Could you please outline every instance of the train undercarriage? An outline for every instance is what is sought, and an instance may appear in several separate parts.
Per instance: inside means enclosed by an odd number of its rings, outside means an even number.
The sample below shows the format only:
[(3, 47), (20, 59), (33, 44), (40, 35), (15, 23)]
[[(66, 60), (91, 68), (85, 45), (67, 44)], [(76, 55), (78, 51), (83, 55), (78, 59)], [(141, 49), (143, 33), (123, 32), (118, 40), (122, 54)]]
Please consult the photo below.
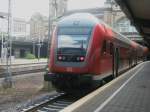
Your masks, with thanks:
[(47, 75), (45, 75), (44, 79), (47, 81), (51, 81), (52, 85), (58, 90), (56, 91), (63, 91), (68, 92), (79, 91), (83, 90), (83, 91), (87, 90), (91, 90), (95, 89), (101, 85), (102, 85), (102, 81), (94, 81), (92, 75), (89, 75), (85, 74), (87, 75), (71, 74), (58, 74), (50, 73)]
[(116, 64), (112, 67), (112, 74), (110, 74), (106, 77), (99, 80), (93, 80), (93, 75), (87, 74), (67, 74), (53, 73), (49, 73), (45, 74), (44, 79), (46, 81), (50, 81), (54, 87), (57, 91), (61, 91), (65, 92), (64, 91), (68, 93), (70, 92), (74, 92), (83, 90), (83, 91), (88, 90), (90, 90), (88, 91), (93, 90), (99, 87), (104, 83), (109, 81), (116, 77), (121, 73), (124, 71), (129, 70), (127, 69), (131, 68), (137, 64), (137, 61), (134, 62), (136, 63), (134, 63), (130, 61), (129, 62), (128, 68), (127, 66), (126, 69), (119, 70), (118, 67), (120, 66), (115, 63), (119, 63), (117, 62), (113, 62)]

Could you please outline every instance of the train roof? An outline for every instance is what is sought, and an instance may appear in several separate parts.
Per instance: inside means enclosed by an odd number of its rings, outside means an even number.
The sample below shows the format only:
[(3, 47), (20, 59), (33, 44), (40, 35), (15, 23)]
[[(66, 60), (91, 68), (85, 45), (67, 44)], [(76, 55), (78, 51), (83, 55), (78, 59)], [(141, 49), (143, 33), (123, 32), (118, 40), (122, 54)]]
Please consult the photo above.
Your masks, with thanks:
[(69, 27), (74, 26), (80, 26), (85, 27), (83, 26), (88, 27), (92, 27), (96, 24), (100, 22), (99, 21), (96, 17), (89, 13), (77, 13), (73, 14), (69, 16), (67, 16), (63, 18), (58, 22), (58, 26), (60, 27), (64, 27), (68, 26), (66, 27), (71, 26)]
[[(100, 23), (104, 25), (106, 28), (106, 30), (110, 29), (113, 33), (113, 35), (112, 36), (117, 39), (124, 42), (129, 45), (131, 45), (133, 41), (129, 39), (120, 33), (118, 32), (114, 29), (101, 20), (100, 19)], [(135, 42), (134, 41), (134, 43), (135, 43)]]
[(126, 43), (127, 44), (132, 45), (132, 42), (134, 41), (132, 41), (123, 35), (113, 30), (113, 32), (117, 35), (113, 38), (116, 38)]
[(112, 36), (120, 41), (124, 42), (125, 43), (130, 46), (134, 47), (135, 48), (140, 48), (144, 46), (142, 46), (134, 41), (133, 41), (129, 39), (125, 36), (118, 32), (114, 29), (101, 20), (100, 19), (100, 23), (103, 24), (106, 28), (111, 30), (114, 34), (113, 36), (112, 34)]
[(129, 39), (123, 35), (116, 31), (104, 22), (93, 15), (89, 13), (75, 13), (73, 14), (69, 15), (71, 16), (66, 16), (62, 18), (61, 19), (58, 23), (58, 26), (61, 27), (72, 27), (76, 26), (76, 27), (80, 26), (85, 27), (83, 26), (88, 27), (92, 27), (96, 25), (97, 24), (103, 24), (106, 28), (106, 30), (110, 30), (109, 29), (113, 32), (113, 35), (112, 36), (118, 40), (125, 43), (130, 46), (132, 46), (136, 48), (139, 47), (139, 48), (142, 46), (133, 41)]

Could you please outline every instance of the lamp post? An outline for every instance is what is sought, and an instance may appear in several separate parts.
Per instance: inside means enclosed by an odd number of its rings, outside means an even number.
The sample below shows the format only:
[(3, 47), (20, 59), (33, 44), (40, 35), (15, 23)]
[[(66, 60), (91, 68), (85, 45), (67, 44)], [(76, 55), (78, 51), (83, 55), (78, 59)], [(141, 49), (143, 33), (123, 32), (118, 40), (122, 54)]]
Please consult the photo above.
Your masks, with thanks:
[(32, 40), (32, 53), (35, 57), (35, 41), (33, 37)]
[[(3, 28), (3, 24), (0, 26), (2, 26), (0, 32), (1, 30), (0, 34), (1, 32), (1, 63), (3, 61), (2, 56), (3, 58), (3, 30), (2, 32)], [(0, 16), (0, 18), (5, 18), (2, 16)]]
[[(48, 75), (49, 71), (48, 66), (50, 62), (50, 52), (49, 54), (50, 50), (50, 46), (51, 42), (50, 43), (51, 39), (51, 16), (50, 18), (51, 14), (51, 0), (49, 0), (49, 13), (48, 26), (48, 35), (47, 48), (47, 65), (45, 69), (46, 69), (46, 71), (44, 75), (44, 80), (47, 75)], [(47, 91), (48, 90), (51, 88), (52, 88), (52, 86), (51, 82), (45, 81), (44, 82), (44, 87)]]
[(51, 24), (52, 26), (51, 21), (51, 16), (50, 18), (51, 14), (51, 0), (49, 0), (49, 13), (48, 26), (48, 40), (47, 45), (48, 43), (47, 48), (48, 46), (47, 51), (47, 59), (48, 57), (47, 61), (47, 65), (49, 65), (50, 58), (49, 60), (50, 56), (50, 52), (49, 54), (50, 50), (50, 46), (51, 42), (50, 43), (51, 39), (51, 33), (50, 35), (51, 31)]
[(3, 32), (1, 32), (1, 62), (3, 62), (3, 57), (4, 51), (3, 53), (4, 49), (3, 51), (3, 46), (4, 38), (3, 40), (4, 36)]
[(1, 62), (3, 63), (5, 59), (6, 61), (6, 57), (4, 60), (4, 55), (5, 57), (4, 52), (4, 47), (5, 41), (4, 43), (5, 39), (4, 40), (5, 36), (4, 34), (7, 34), (3, 32), (6, 32), (4, 26), (5, 21), (3, 20), (7, 20), (7, 19), (6, 15), (1, 15), (0, 17), (2, 20), (1, 27), (1, 31), (0, 29), (1, 33)]
[(54, 3), (53, 3), (55, 10), (55, 18), (57, 18), (58, 5), (57, 0), (54, 0)]
[(12, 43), (11, 34), (12, 20), (12, 16), (11, 9), (12, 1), (10, 0), (8, 2), (8, 32), (7, 30), (8, 34), (8, 37), (6, 43), (7, 52), (6, 55), (6, 67), (5, 78), (3, 83), (3, 87), (6, 88), (11, 88), (12, 86), (12, 80), (11, 65), (11, 53)]
[(111, 19), (111, 25), (114, 29), (114, 4), (115, 4), (113, 0), (111, 0), (110, 3), (111, 15), (112, 16)]
[(41, 41), (40, 36), (42, 35), (39, 35), (38, 42), (37, 47), (38, 45), (38, 61), (40, 61), (40, 53), (41, 45)]
[(48, 43), (47, 48), (48, 46), (47, 50), (48, 48), (47, 52), (48, 60), (47, 59), (47, 64), (49, 64), (50, 59), (49, 61), (50, 55), (50, 47), (51, 41), (51, 37), (52, 33), (51, 35), (52, 27), (52, 23), (51, 10), (51, 9), (53, 5), (55, 10), (54, 13), (54, 19), (57, 18), (57, 12), (58, 8), (57, 4), (57, 0), (49, 0), (49, 14), (48, 27), (48, 40), (47, 45)]

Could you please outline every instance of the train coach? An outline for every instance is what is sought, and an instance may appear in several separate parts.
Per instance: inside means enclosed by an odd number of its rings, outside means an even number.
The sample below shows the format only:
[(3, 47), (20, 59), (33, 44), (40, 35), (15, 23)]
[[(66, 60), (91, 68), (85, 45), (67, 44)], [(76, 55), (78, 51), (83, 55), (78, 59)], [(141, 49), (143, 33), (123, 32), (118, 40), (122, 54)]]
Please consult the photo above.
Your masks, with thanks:
[(142, 46), (135, 42), (130, 40), (124, 36), (119, 33), (115, 31), (103, 22), (99, 20), (94, 16), (88, 13), (77, 13), (66, 17), (62, 18), (58, 23), (53, 33), (51, 41), (50, 60), (49, 68), (49, 72), (46, 76), (44, 80), (51, 81), (53, 86), (57, 89), (61, 91), (65, 91), (73, 89), (79, 89), (89, 87), (97, 87), (101, 82), (101, 80), (111, 75), (113, 78), (117, 77), (119, 73), (135, 65), (140, 61), (141, 61), (147, 51), (147, 48)]

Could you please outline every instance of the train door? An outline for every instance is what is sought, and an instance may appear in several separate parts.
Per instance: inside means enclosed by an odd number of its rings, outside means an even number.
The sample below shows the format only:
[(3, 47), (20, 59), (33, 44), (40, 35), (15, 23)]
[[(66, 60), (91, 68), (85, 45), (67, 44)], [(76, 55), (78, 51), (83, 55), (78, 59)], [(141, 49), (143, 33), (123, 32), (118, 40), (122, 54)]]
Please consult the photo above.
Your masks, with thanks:
[(118, 76), (119, 64), (119, 52), (118, 48), (114, 48), (113, 53), (113, 68), (112, 66), (113, 70), (113, 76), (114, 78)]
[(132, 57), (133, 59), (132, 54), (132, 50), (129, 50), (129, 59), (128, 57), (129, 64), (129, 68), (133, 67), (132, 66), (132, 61), (133, 61)]
[(101, 64), (100, 63), (101, 67), (100, 65), (101, 73), (102, 74), (106, 76), (113, 74), (112, 73), (113, 60), (112, 62), (113, 54), (112, 56), (113, 52), (113, 44), (109, 41), (104, 40), (102, 49), (100, 62)]
[(137, 65), (137, 50), (135, 50), (135, 65)]
[(115, 71), (114, 70), (114, 65), (115, 67), (114, 62), (114, 57), (115, 57), (114, 53), (115, 55), (114, 51), (114, 47), (113, 43), (110, 43), (110, 54), (112, 57), (111, 56), (112, 64), (112, 76), (113, 76)]
[(131, 66), (135, 66), (136, 64), (136, 50), (134, 50), (133, 53), (133, 60), (132, 58), (133, 62), (133, 65)]

